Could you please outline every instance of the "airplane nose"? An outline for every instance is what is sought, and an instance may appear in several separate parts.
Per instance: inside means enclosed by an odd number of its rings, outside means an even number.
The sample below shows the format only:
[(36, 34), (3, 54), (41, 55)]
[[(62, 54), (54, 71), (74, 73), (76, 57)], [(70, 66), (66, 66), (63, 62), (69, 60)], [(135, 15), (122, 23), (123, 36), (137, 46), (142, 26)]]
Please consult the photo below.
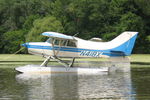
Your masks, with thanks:
[(29, 43), (25, 43), (20, 45), (23, 46), (27, 48), (28, 44)]

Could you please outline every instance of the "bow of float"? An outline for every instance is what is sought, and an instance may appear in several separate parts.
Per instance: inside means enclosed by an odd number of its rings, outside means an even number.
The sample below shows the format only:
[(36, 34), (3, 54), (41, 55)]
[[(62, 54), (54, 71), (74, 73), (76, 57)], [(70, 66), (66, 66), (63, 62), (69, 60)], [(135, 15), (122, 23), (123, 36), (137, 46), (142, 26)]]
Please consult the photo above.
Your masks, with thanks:
[(35, 65), (28, 65), (24, 66), (21, 66), (14, 69), (17, 71), (23, 73), (69, 73), (84, 74), (96, 74), (104, 72), (108, 72), (109, 68), (108, 70), (108, 67), (96, 68), (88, 68), (74, 67), (68, 67), (70, 68), (62, 67), (49, 67), (51, 66), (47, 67), (42, 67)]

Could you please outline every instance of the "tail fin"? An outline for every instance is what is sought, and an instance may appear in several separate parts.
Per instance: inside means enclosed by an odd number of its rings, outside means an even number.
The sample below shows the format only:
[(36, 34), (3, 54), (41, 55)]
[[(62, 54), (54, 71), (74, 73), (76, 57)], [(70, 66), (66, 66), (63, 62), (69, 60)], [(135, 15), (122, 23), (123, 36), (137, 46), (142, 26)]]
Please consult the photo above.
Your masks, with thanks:
[(132, 50), (134, 46), (135, 42), (138, 32), (123, 32), (123, 33), (111, 41), (110, 42), (111, 44), (116, 45), (116, 47), (112, 49), (111, 50), (112, 53), (111, 54), (112, 57), (115, 53), (115, 56), (118, 52), (118, 56), (127, 56), (131, 55)]

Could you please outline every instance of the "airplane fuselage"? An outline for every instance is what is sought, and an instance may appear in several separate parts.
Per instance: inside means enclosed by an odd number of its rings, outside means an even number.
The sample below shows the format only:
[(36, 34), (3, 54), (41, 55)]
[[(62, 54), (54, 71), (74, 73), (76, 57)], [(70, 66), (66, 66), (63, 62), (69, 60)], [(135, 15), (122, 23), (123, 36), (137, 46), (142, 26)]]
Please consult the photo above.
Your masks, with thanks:
[(61, 46), (56, 45), (53, 47), (51, 43), (43, 42), (29, 42), (31, 43), (27, 43), (26, 45), (28, 49), (28, 52), (31, 54), (43, 56), (54, 56), (54, 55), (58, 57), (103, 57), (101, 56), (105, 57), (103, 56), (107, 57), (101, 50), (87, 49), (79, 48), (75, 47), (63, 46), (59, 47)]
[[(24, 46), (28, 49), (28, 51), (29, 53), (37, 55), (45, 56), (49, 56), (66, 57), (104, 57), (121, 56), (127, 56), (131, 55), (132, 50), (134, 46), (134, 45), (138, 32), (124, 32), (120, 35), (114, 39), (108, 42), (98, 42), (87, 40), (85, 40), (75, 37), (68, 36), (57, 33), (46, 33), (42, 34), (51, 37), (45, 42), (31, 42), (23, 44), (21, 45)], [(61, 37), (62, 38), (57, 38), (57, 37)], [(56, 38), (53, 38), (54, 37)]]

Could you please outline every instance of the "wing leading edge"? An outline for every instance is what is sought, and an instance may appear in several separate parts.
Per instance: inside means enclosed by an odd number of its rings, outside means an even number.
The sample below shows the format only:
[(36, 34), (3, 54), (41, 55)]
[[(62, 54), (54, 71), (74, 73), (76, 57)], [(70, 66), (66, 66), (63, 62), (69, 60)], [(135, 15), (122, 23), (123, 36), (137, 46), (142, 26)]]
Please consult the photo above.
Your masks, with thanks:
[(44, 36), (48, 36), (48, 37), (61, 39), (72, 40), (72, 41), (75, 40), (73, 36), (69, 36), (61, 33), (53, 32), (45, 32), (41, 34)]

